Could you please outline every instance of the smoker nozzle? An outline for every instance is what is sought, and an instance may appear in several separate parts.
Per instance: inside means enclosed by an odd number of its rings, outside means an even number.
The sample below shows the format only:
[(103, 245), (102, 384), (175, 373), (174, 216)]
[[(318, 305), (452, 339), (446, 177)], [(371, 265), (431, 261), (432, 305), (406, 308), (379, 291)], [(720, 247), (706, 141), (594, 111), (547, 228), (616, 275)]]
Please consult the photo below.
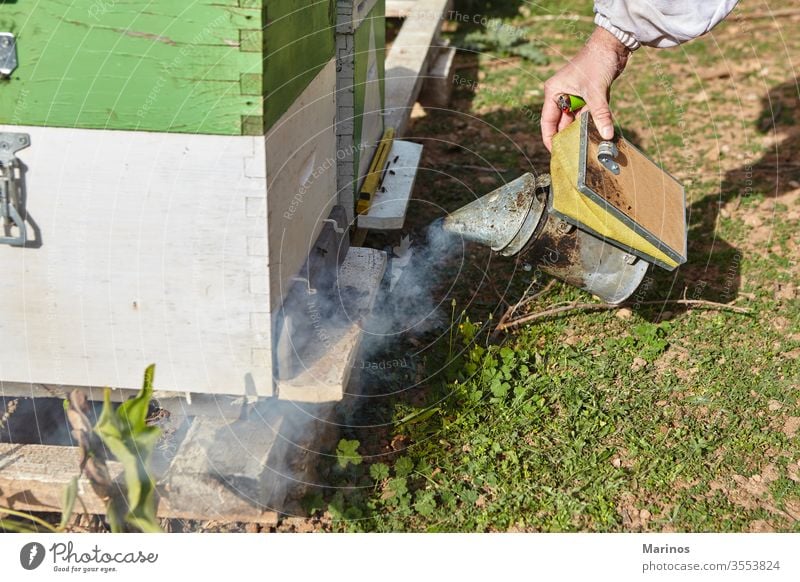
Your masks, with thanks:
[(519, 178), (462, 207), (445, 218), (441, 226), (445, 231), (483, 245), (504, 256), (524, 256), (526, 261), (536, 264), (538, 269), (566, 282), (587, 291), (609, 303), (621, 303), (633, 294), (641, 283), (649, 266), (647, 262), (595, 235), (575, 227), (554, 214), (550, 205), (551, 183), (549, 174), (534, 176), (528, 172)]

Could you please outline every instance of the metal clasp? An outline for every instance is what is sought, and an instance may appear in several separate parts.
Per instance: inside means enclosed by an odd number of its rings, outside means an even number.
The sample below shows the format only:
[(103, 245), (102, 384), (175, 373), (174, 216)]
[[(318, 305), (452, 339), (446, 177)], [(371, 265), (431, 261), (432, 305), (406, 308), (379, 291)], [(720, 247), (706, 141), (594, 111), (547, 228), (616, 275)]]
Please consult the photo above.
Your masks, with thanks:
[(620, 172), (620, 168), (618, 164), (615, 160), (619, 153), (617, 146), (613, 143), (608, 141), (601, 141), (598, 145), (597, 159), (604, 167), (617, 176)]
[[(6, 244), (19, 247), (27, 242), (27, 232), (25, 222), (21, 215), (22, 203), (21, 170), (16, 153), (30, 145), (30, 138), (29, 134), (0, 132), (0, 220), (2, 220), (3, 233), (0, 237), (0, 244)], [(12, 234), (15, 227), (17, 231), (16, 237)]]
[(7, 77), (11, 75), (18, 65), (15, 36), (11, 33), (5, 32), (0, 32), (0, 77)]

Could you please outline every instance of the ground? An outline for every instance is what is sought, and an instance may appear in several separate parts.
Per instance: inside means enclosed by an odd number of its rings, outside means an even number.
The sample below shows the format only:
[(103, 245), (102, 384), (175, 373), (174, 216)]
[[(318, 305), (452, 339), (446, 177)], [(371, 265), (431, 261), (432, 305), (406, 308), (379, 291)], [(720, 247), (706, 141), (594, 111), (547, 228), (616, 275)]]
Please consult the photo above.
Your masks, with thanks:
[[(689, 216), (689, 262), (674, 273), (652, 272), (628, 309), (594, 313), (575, 312), (539, 321), (506, 335), (490, 333), (502, 312), (522, 298), (532, 281), (522, 264), (470, 247), (447, 265), (437, 265), (439, 285), (434, 294), (445, 320), (444, 332), (412, 332), (371, 359), (377, 362), (407, 359), (411, 366), (364, 373), (364, 389), (373, 397), (356, 411), (345, 434), (349, 449), (340, 452), (327, 477), (335, 486), (307, 499), (307, 509), (318, 510), (316, 528), (384, 531), (800, 531), (800, 273), (797, 230), (800, 217), (800, 98), (794, 66), (800, 61), (800, 1), (784, 2), (774, 18), (767, 3), (744, 0), (731, 17), (706, 37), (673, 50), (640, 49), (614, 87), (612, 104), (619, 131), (685, 184)], [(457, 6), (461, 22), (450, 26), (452, 42), (470, 48), (482, 20), (485, 37), (499, 37), (479, 50), (461, 50), (456, 61), (456, 94), (450, 110), (418, 109), (408, 134), (426, 146), (408, 230), (419, 241), (428, 222), (526, 171), (547, 172), (549, 156), (540, 142), (538, 122), (543, 82), (575, 52), (592, 29), (590, 1), (569, 1), (555, 9), (523, 2), (468, 2)], [(534, 312), (568, 300), (593, 301), (588, 295), (558, 283), (525, 308)], [(645, 303), (683, 297), (732, 304), (748, 309), (748, 314)], [(502, 44), (503, 33), (533, 41), (542, 55), (523, 60)]]

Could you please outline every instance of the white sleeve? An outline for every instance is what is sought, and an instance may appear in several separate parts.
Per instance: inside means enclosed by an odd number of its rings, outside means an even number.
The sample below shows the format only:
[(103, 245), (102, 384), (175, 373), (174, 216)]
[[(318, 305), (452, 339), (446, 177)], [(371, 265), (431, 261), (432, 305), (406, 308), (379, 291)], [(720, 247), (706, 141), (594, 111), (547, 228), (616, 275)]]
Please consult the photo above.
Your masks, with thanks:
[(737, 4), (738, 0), (594, 0), (595, 24), (610, 32), (632, 51), (642, 45), (661, 48), (672, 47), (698, 37), (708, 32), (726, 17)]

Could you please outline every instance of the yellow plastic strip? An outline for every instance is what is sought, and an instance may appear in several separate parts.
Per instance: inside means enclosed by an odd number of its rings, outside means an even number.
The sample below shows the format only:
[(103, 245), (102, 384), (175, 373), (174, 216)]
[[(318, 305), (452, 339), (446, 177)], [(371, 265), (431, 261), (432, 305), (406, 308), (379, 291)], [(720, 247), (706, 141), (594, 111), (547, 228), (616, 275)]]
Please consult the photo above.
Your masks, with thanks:
[(386, 129), (371, 162), (368, 173), (361, 187), (357, 204), (357, 214), (364, 214), (369, 210), (372, 200), (382, 180), (382, 174), (390, 153), (394, 137), (395, 128), (391, 127)]

